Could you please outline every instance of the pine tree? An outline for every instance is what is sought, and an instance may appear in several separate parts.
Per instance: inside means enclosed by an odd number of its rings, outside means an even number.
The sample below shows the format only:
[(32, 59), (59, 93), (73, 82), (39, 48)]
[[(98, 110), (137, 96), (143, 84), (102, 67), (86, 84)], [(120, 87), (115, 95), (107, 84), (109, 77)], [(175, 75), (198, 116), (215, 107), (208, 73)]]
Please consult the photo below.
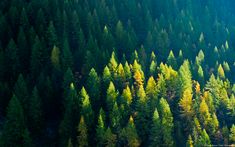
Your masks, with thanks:
[(146, 140), (148, 136), (149, 132), (149, 126), (150, 122), (148, 120), (152, 119), (151, 118), (149, 111), (148, 103), (145, 91), (143, 87), (144, 86), (140, 86), (138, 90), (137, 91), (137, 101), (136, 108), (137, 112), (136, 121), (136, 125), (137, 131), (139, 135), (142, 139), (143, 143), (146, 143)]
[(160, 112), (162, 129), (163, 143), (162, 141), (163, 145), (171, 146), (174, 145), (173, 137), (172, 136), (174, 124), (173, 123), (173, 119), (171, 111), (169, 105), (165, 99), (161, 97), (159, 105), (161, 111)]
[(120, 125), (121, 121), (121, 115), (120, 111), (116, 102), (115, 103), (113, 106), (113, 108), (111, 112), (110, 113), (110, 120), (111, 128), (114, 132), (115, 133), (119, 133), (121, 128), (121, 123)]
[(202, 99), (201, 104), (200, 102), (199, 113), (199, 117), (201, 121), (201, 123), (205, 126), (203, 127), (208, 127), (208, 125), (211, 120), (211, 114), (210, 114), (208, 106), (206, 102), (205, 103), (205, 99)]
[(117, 140), (117, 136), (116, 135), (112, 133), (111, 129), (108, 127), (105, 133), (105, 146), (110, 147), (115, 147), (116, 145)]
[(124, 69), (126, 77), (126, 80), (130, 82), (132, 77), (132, 73), (131, 72), (130, 67), (127, 61), (125, 63)]
[(85, 122), (88, 126), (90, 129), (94, 121), (94, 115), (91, 104), (90, 105), (90, 100), (89, 96), (86, 91), (84, 87), (83, 86), (80, 93), (80, 97), (82, 98), (80, 98), (82, 101), (82, 105), (81, 114), (83, 115)]
[(54, 47), (52, 46), (57, 46), (58, 44), (58, 40), (56, 32), (53, 21), (50, 21), (47, 31), (47, 36), (48, 44), (48, 48), (51, 49)]
[(121, 96), (124, 103), (126, 103), (129, 107), (131, 105), (133, 97), (132, 96), (132, 95), (131, 91), (128, 85), (123, 91), (122, 96)]
[(62, 122), (61, 122), (59, 131), (61, 139), (60, 139), (62, 147), (63, 146), (65, 146), (69, 138), (70, 138), (74, 139), (75, 137), (76, 132), (76, 128), (79, 122), (81, 104), (80, 99), (79, 99), (75, 88), (73, 83), (70, 84), (70, 89), (67, 98), (65, 110)]
[(161, 144), (161, 140), (162, 136), (161, 133), (161, 121), (157, 110), (156, 108), (153, 114), (151, 128), (149, 140), (149, 146), (153, 147), (158, 146)]
[(146, 93), (149, 103), (151, 111), (154, 111), (155, 108), (157, 103), (158, 97), (157, 85), (153, 77), (151, 76), (148, 81), (147, 84), (146, 89)]
[(88, 132), (86, 124), (85, 120), (84, 122), (84, 118), (82, 115), (78, 126), (78, 134), (77, 138), (78, 142), (79, 145), (77, 146), (82, 147), (88, 147), (89, 143), (88, 145)]
[(27, 118), (27, 115), (29, 111), (28, 112), (29, 100), (29, 94), (28, 90), (27, 85), (22, 74), (20, 74), (17, 81), (14, 86), (14, 92), (21, 104), (23, 108), (23, 110), (26, 115)]
[(106, 130), (104, 122), (105, 121), (104, 114), (103, 110), (101, 108), (98, 118), (98, 124), (96, 130), (96, 137), (97, 145), (100, 146), (104, 146), (105, 142), (105, 132)]
[(110, 82), (109, 86), (106, 93), (107, 95), (106, 101), (107, 109), (110, 113), (111, 112), (116, 101), (118, 96), (118, 92), (117, 92), (113, 83), (114, 82)]
[(96, 112), (98, 111), (100, 104), (100, 78), (96, 72), (95, 69), (92, 68), (89, 74), (86, 85), (87, 92), (89, 93), (90, 98), (93, 110)]
[(45, 59), (43, 51), (43, 49), (41, 41), (40, 41), (38, 36), (36, 36), (36, 39), (35, 37), (34, 42), (32, 48), (30, 63), (30, 68), (32, 79), (33, 79), (38, 76), (38, 72), (36, 71), (41, 71), (44, 65), (44, 61)]
[(21, 64), (20, 66), (20, 70), (23, 70), (21, 71), (25, 72), (28, 70), (22, 67), (27, 67), (28, 69), (28, 58), (30, 54), (30, 50), (29, 49), (27, 40), (26, 35), (22, 27), (20, 27), (20, 28), (17, 39), (17, 45), (19, 49), (19, 60)]
[(28, 130), (26, 126), (25, 121), (23, 109), (16, 95), (13, 95), (13, 96), (10, 101), (8, 106), (7, 113), (6, 121), (4, 125), (2, 135), (1, 142), (1, 146), (17, 146), (21, 145), (27, 147), (33, 146), (32, 145)]
[(156, 65), (155, 61), (151, 61), (150, 67), (149, 70), (150, 76), (152, 76), (156, 77), (157, 73), (157, 63)]
[(5, 52), (5, 60), (7, 64), (6, 67), (6, 74), (9, 79), (13, 77), (15, 78), (17, 76), (19, 72), (18, 70), (20, 65), (19, 64), (19, 54), (18, 49), (16, 45), (14, 40), (12, 39), (11, 39), (8, 44)]
[(209, 137), (205, 129), (204, 128), (199, 138), (199, 144), (197, 145), (202, 146), (206, 146), (204, 145), (209, 146), (211, 145), (210, 137), (209, 139)]
[(64, 103), (64, 107), (66, 106), (67, 100), (68, 99), (66, 99), (69, 93), (70, 88), (70, 84), (75, 82), (75, 80), (72, 70), (69, 68), (68, 68), (64, 75), (63, 81), (62, 83), (63, 93)]
[(60, 70), (60, 51), (58, 47), (54, 46), (51, 53), (51, 62), (54, 69), (59, 70)]
[(34, 136), (35, 137), (41, 133), (42, 133), (42, 125), (43, 121), (42, 116), (41, 99), (39, 95), (37, 87), (33, 87), (35, 88), (33, 89), (31, 97), (29, 101), (29, 116), (28, 118), (30, 129), (33, 133), (32, 133)]
[(108, 87), (110, 83), (110, 82), (112, 79), (111, 73), (108, 67), (109, 66), (105, 66), (103, 73), (103, 77), (102, 77), (104, 85), (104, 87), (105, 91)]
[(167, 64), (171, 66), (172, 66), (173, 69), (177, 69), (177, 61), (172, 50), (171, 50), (168, 56), (167, 60)]
[(199, 64), (198, 73), (197, 71), (198, 76), (198, 80), (201, 86), (204, 86), (204, 73), (202, 68)]
[(183, 95), (183, 93), (187, 88), (191, 94), (192, 92), (192, 77), (190, 69), (190, 65), (188, 60), (185, 60), (182, 66), (180, 67), (179, 72), (181, 84), (181, 95)]
[(138, 135), (136, 129), (133, 118), (131, 117), (133, 116), (131, 116), (127, 125), (122, 131), (121, 136), (125, 139), (123, 140), (127, 141), (127, 145), (126, 143), (127, 146), (136, 147), (140, 146), (140, 142), (141, 143)]
[(184, 126), (188, 132), (189, 129), (189, 132), (191, 128), (192, 130), (192, 119), (194, 115), (193, 104), (193, 96), (189, 89), (186, 89), (183, 94), (183, 96), (180, 100), (179, 105), (181, 109), (181, 115), (184, 120), (185, 118), (184, 124), (186, 125)]
[(220, 64), (218, 68), (217, 73), (218, 77), (222, 78), (220, 79), (225, 79), (225, 75), (224, 70), (221, 64)]
[(62, 60), (63, 70), (65, 71), (69, 68), (73, 68), (73, 58), (70, 48), (69, 43), (67, 39), (65, 39), (63, 45), (62, 51), (63, 55), (62, 53), (63, 57)]
[(186, 143), (186, 147), (193, 147), (194, 145), (193, 146), (193, 141), (191, 136), (190, 134)]
[(116, 60), (116, 56), (115, 52), (112, 52), (112, 54), (108, 65), (109, 69), (112, 74), (113, 78), (114, 76), (115, 75), (117, 70), (118, 64)]

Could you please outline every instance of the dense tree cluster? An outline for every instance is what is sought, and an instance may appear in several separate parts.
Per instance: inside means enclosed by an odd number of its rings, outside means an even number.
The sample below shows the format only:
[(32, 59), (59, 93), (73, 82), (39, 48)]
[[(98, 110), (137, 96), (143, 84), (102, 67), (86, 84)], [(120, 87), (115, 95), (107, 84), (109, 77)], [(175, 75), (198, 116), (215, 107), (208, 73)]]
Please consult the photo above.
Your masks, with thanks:
[(235, 14), (231, 1), (209, 0), (74, 0), (0, 0), (0, 146), (84, 146), (181, 146), (228, 145), (235, 144), (235, 36)]

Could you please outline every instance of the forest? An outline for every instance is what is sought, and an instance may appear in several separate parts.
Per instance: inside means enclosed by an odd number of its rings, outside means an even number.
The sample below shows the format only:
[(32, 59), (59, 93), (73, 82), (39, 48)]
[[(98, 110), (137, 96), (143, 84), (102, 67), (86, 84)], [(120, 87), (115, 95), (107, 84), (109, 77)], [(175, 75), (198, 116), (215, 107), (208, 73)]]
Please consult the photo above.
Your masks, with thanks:
[(0, 0), (0, 147), (86, 147), (90, 146), (107, 147), (156, 147), (160, 146), (173, 147), (196, 147), (218, 145), (235, 145), (235, 15), (234, 2), (230, 0)]

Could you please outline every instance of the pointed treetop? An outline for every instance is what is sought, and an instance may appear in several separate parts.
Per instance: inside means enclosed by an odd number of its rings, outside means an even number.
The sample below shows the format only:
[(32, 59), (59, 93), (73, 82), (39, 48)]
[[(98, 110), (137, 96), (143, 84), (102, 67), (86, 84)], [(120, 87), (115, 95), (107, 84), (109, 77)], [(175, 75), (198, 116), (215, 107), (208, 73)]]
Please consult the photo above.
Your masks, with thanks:
[(70, 89), (73, 90), (75, 89), (74, 84), (72, 82), (70, 85)]

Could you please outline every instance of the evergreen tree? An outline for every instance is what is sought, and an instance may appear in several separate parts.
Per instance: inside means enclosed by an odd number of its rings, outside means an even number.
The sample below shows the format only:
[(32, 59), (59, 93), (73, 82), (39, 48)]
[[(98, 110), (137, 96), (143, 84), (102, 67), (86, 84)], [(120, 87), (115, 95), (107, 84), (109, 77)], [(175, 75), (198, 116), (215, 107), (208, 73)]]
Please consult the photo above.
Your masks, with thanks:
[(33, 89), (31, 97), (29, 101), (29, 116), (28, 118), (30, 129), (33, 133), (32, 133), (34, 136), (35, 137), (41, 133), (42, 133), (42, 125), (43, 121), (42, 116), (41, 99), (39, 95), (37, 87), (33, 87), (35, 88)]
[(85, 122), (88, 126), (90, 129), (94, 121), (94, 115), (91, 104), (90, 105), (90, 100), (89, 96), (86, 91), (84, 87), (82, 87), (80, 94), (80, 96), (82, 101), (82, 105), (81, 114), (83, 115)]
[(4, 125), (1, 140), (1, 146), (23, 146), (28, 147), (32, 146), (32, 144), (27, 127), (26, 127), (23, 109), (16, 95), (13, 95), (13, 96), (10, 101), (8, 106), (7, 113), (6, 121)]
[(99, 108), (100, 104), (100, 78), (97, 74), (95, 70), (95, 69), (92, 68), (89, 74), (86, 85), (87, 92), (90, 94), (90, 98), (93, 110), (94, 110), (96, 113)]
[(60, 70), (60, 51), (58, 47), (54, 46), (51, 53), (51, 62), (54, 69), (59, 70)]
[(54, 47), (52, 46), (57, 46), (58, 44), (58, 40), (56, 32), (53, 21), (50, 21), (49, 25), (47, 29), (47, 35), (46, 33), (48, 42), (48, 48), (51, 49)]
[(146, 90), (146, 95), (147, 95), (150, 106), (151, 111), (154, 111), (154, 109), (156, 106), (158, 98), (158, 92), (157, 85), (153, 77), (151, 76), (148, 81), (147, 83)]
[(72, 53), (70, 49), (69, 43), (67, 39), (65, 39), (63, 45), (63, 50), (62, 48), (63, 53), (62, 51), (63, 55), (63, 59), (62, 62), (64, 71), (65, 71), (69, 68), (73, 68), (73, 58)]
[(193, 141), (191, 135), (189, 135), (186, 145), (186, 147), (193, 147), (194, 145), (193, 146)]
[(97, 145), (100, 146), (104, 146), (105, 144), (106, 137), (105, 134), (106, 129), (105, 127), (104, 120), (105, 122), (104, 113), (101, 108), (98, 118), (98, 124), (96, 130), (96, 137)]
[(209, 137), (205, 129), (204, 129), (201, 134), (199, 138), (199, 144), (198, 145), (200, 146), (211, 145), (211, 142)]
[(224, 70), (221, 64), (220, 64), (217, 71), (217, 74), (221, 79), (225, 79), (225, 75)]
[(171, 111), (169, 105), (165, 99), (163, 98), (160, 99), (159, 107), (161, 111), (160, 115), (161, 117), (162, 132), (163, 140), (162, 144), (165, 145), (170, 146), (174, 145), (173, 137), (172, 136), (174, 124), (173, 123), (173, 119)]
[(79, 122), (79, 118), (80, 114), (81, 103), (79, 99), (75, 88), (73, 83), (71, 83), (69, 93), (67, 97), (67, 101), (63, 118), (62, 122), (61, 122), (59, 131), (61, 139), (60, 138), (61, 144), (61, 146), (65, 146), (66, 145), (69, 138), (70, 138), (74, 139), (75, 137), (76, 132), (76, 128)]
[(29, 104), (29, 94), (28, 90), (27, 85), (22, 74), (20, 74), (17, 81), (16, 82), (14, 88), (14, 92), (21, 104), (23, 108), (23, 110), (26, 115), (26, 118), (28, 113), (30, 112), (28, 110), (29, 106), (28, 108)]
[(121, 124), (120, 125), (121, 120), (121, 116), (120, 111), (116, 102), (113, 106), (113, 108), (110, 114), (110, 121), (111, 127), (114, 132), (114, 133), (118, 133), (120, 132)]
[(84, 120), (84, 118), (82, 115), (78, 126), (78, 134), (77, 138), (79, 146), (80, 147), (87, 147), (88, 145), (88, 133), (86, 124)]
[(131, 116), (127, 125), (122, 131), (122, 136), (127, 143), (126, 145), (129, 146), (133, 147), (137, 147), (140, 146), (140, 140), (137, 133), (133, 118), (131, 117), (133, 116)]
[(117, 100), (118, 92), (117, 93), (114, 85), (113, 82), (110, 82), (109, 86), (106, 93), (107, 94), (106, 103), (107, 109), (110, 113), (111, 112), (116, 101)]
[(149, 146), (155, 147), (153, 146), (159, 146), (161, 143), (162, 136), (161, 135), (161, 121), (159, 117), (159, 115), (157, 109), (155, 109), (155, 112), (154, 110), (152, 121), (150, 135), (149, 139), (150, 143), (149, 141)]
[(38, 36), (37, 36), (34, 41), (32, 48), (30, 63), (30, 69), (32, 78), (35, 78), (38, 74), (37, 70), (38, 71), (41, 71), (43, 67), (45, 62), (44, 63), (45, 57), (43, 51), (43, 49), (41, 41), (40, 41)]
[(173, 69), (176, 69), (177, 67), (177, 61), (172, 50), (171, 50), (167, 59), (167, 64), (171, 66), (172, 66)]
[(105, 146), (110, 147), (115, 147), (116, 146), (117, 138), (116, 140), (117, 136), (116, 135), (112, 133), (111, 129), (108, 127), (105, 133)]
[(12, 39), (11, 39), (8, 44), (5, 52), (5, 60), (7, 64), (6, 67), (6, 74), (9, 80), (13, 78), (14, 76), (14, 78), (18, 75), (19, 71), (18, 70), (20, 65), (19, 64), (19, 54), (18, 49), (16, 45), (14, 40)]

